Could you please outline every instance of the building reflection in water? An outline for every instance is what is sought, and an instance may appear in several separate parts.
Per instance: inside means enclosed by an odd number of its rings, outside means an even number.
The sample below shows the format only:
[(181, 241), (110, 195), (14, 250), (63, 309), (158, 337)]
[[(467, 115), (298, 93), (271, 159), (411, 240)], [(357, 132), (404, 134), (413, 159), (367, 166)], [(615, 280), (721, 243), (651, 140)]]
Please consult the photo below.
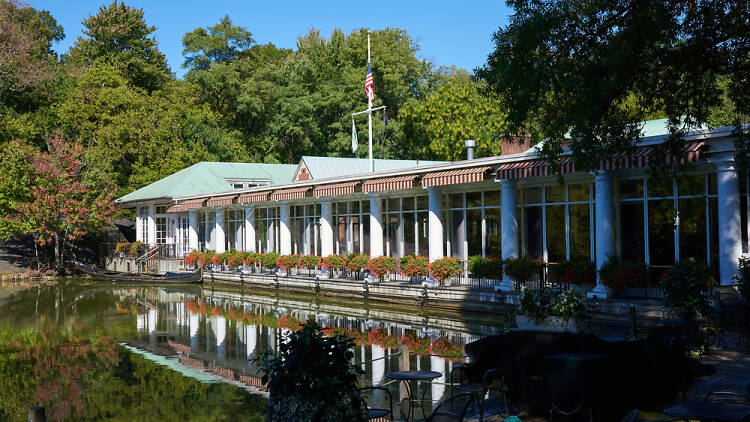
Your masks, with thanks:
[[(147, 305), (147, 310), (135, 316), (139, 340), (166, 353), (180, 353), (193, 362), (204, 362), (206, 367), (259, 379), (262, 374), (251, 360), (265, 352), (276, 350), (279, 341), (288, 335), (297, 323), (311, 318), (332, 330), (331, 334), (345, 334), (356, 339), (353, 363), (366, 362), (362, 367), (365, 373), (360, 376), (362, 385), (379, 385), (389, 382), (386, 373), (400, 370), (421, 369), (437, 371), (443, 375), (430, 384), (418, 384), (414, 393), (435, 402), (451, 392), (446, 387), (449, 382), (447, 375), (455, 362), (463, 361), (462, 346), (485, 335), (501, 333), (502, 327), (467, 321), (459, 317), (427, 318), (406, 313), (367, 310), (362, 308), (315, 304), (303, 301), (281, 300), (264, 296), (212, 291), (210, 296), (205, 289), (201, 295), (156, 288), (118, 290), (121, 299), (136, 296), (136, 300)], [(389, 383), (394, 399), (405, 396), (405, 392), (399, 383)], [(387, 398), (383, 392), (376, 390), (371, 400), (385, 406)], [(437, 347), (436, 339), (441, 339), (441, 346)]]

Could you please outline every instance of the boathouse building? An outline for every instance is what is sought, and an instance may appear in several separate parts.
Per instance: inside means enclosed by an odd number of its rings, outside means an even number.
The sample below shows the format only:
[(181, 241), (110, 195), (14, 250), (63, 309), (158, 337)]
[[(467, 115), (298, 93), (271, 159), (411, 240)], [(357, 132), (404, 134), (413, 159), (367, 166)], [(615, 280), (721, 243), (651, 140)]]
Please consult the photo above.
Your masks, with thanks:
[[(598, 268), (612, 254), (659, 268), (690, 257), (712, 265), (722, 284), (731, 284), (740, 255), (748, 252), (748, 173), (735, 168), (735, 127), (708, 128), (691, 132), (677, 161), (689, 165), (677, 178), (668, 180), (649, 177), (649, 166), (656, 157), (655, 149), (669, 137), (664, 120), (644, 122), (643, 137), (634, 156), (604, 159), (596, 172), (577, 171), (570, 157), (562, 156), (559, 174), (553, 174), (534, 148), (522, 150), (514, 143), (503, 147), (504, 155), (451, 162), (403, 160), (374, 160), (375, 171), (370, 173), (368, 159), (320, 157), (303, 157), (297, 165), (201, 162), (117, 199), (118, 206), (135, 209), (137, 240), (163, 248), (179, 258), (193, 249), (236, 250), (322, 255), (354, 253), (397, 256), (412, 254), (428, 256), (431, 261), (444, 256), (468, 257), (477, 255), (507, 258), (525, 255), (551, 262), (581, 258), (592, 259)], [(593, 291), (606, 297), (606, 288), (598, 284)]]

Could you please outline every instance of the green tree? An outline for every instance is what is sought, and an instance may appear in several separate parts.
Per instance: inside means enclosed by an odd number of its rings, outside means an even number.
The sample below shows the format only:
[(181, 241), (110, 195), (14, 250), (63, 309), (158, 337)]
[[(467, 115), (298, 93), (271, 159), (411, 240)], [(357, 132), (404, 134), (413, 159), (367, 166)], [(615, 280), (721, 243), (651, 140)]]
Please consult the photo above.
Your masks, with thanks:
[(30, 229), (27, 221), (16, 218), (19, 203), (28, 202), (33, 200), (32, 188), (34, 180), (32, 159), (36, 148), (19, 140), (8, 143), (0, 154), (0, 240), (6, 241), (14, 234), (24, 232)]
[(429, 158), (445, 160), (462, 160), (465, 156), (464, 140), (473, 139), (477, 141), (477, 156), (500, 155), (501, 149), (498, 140), (503, 135), (505, 114), (500, 101), (494, 93), (486, 96), (481, 93), (482, 86), (472, 81), (467, 72), (460, 72), (446, 77), (445, 81), (428, 94), (424, 100), (411, 100), (403, 109), (400, 116), (403, 124), (405, 149), (412, 151), (416, 158)]
[(66, 61), (78, 67), (88, 67), (97, 62), (110, 64), (116, 68), (135, 86), (152, 91), (162, 86), (171, 76), (165, 57), (158, 49), (157, 42), (151, 35), (156, 28), (145, 23), (143, 9), (136, 9), (116, 1), (107, 6), (101, 6), (97, 14), (90, 16), (83, 21), (85, 37), (79, 37), (70, 50)]
[(183, 54), (187, 57), (182, 66), (192, 71), (211, 69), (211, 64), (226, 63), (235, 59), (244, 51), (252, 46), (255, 42), (251, 33), (246, 28), (239, 26), (234, 26), (229, 16), (225, 15), (217, 24), (206, 28), (198, 28), (186, 34), (183, 38)]
[(598, 1), (574, 0), (556, 0), (549, 2), (534, 0), (508, 0), (515, 12), (508, 25), (494, 33), (495, 47), (484, 67), (477, 72), (504, 101), (508, 110), (508, 133), (529, 132), (533, 144), (545, 139), (542, 152), (553, 163), (565, 144), (569, 144), (578, 168), (593, 169), (602, 157), (633, 150), (633, 139), (640, 140), (641, 126), (637, 123), (658, 112), (669, 118), (672, 148), (677, 146), (687, 130), (707, 121), (715, 108), (721, 105), (720, 77), (728, 78), (727, 98), (741, 115), (750, 114), (750, 13), (746, 2), (730, 0), (716, 1), (641, 2), (632, 0)]

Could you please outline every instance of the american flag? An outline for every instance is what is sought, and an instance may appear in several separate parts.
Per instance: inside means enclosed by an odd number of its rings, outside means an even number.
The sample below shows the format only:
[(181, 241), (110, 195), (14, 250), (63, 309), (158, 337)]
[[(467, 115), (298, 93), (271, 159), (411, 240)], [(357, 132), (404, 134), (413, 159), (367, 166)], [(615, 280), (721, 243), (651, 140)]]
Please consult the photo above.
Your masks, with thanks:
[(370, 104), (374, 101), (374, 90), (373, 77), (371, 71), (370, 63), (368, 60), (368, 65), (367, 74), (365, 79), (364, 90)]

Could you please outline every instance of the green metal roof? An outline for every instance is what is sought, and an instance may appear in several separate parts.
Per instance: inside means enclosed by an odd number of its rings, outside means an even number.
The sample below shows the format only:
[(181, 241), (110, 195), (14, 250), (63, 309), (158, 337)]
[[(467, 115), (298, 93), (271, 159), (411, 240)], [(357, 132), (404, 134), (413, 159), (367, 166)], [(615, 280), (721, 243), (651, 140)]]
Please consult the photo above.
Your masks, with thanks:
[(228, 180), (236, 179), (243, 180), (266, 180), (273, 184), (287, 183), (291, 182), (296, 171), (298, 165), (251, 163), (200, 162), (121, 197), (116, 202), (120, 203), (165, 198), (172, 198), (215, 193), (228, 191), (233, 188), (228, 184)]
[[(369, 172), (369, 159), (355, 158), (327, 157), (303, 156), (301, 162), (303, 161), (307, 169), (313, 179), (321, 179), (367, 173)], [(377, 172), (397, 170), (422, 166), (446, 163), (445, 161), (402, 160), (381, 159), (374, 159), (374, 170)]]

